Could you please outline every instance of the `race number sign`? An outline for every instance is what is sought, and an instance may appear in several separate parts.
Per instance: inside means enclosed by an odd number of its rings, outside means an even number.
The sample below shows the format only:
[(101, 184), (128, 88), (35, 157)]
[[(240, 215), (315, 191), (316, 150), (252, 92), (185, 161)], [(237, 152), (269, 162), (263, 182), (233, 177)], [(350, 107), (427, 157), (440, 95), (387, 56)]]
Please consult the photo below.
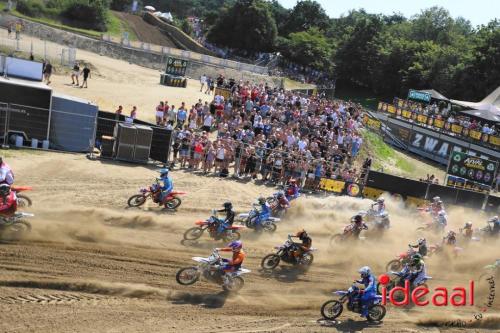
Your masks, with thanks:
[(486, 185), (491, 186), (496, 174), (498, 163), (484, 158), (472, 156), (464, 153), (453, 151), (450, 155), (450, 160), (447, 172), (450, 175), (462, 178), (474, 182)]
[(178, 76), (185, 76), (185, 72), (186, 72), (188, 61), (186, 60), (171, 57), (167, 57), (167, 64), (165, 72), (167, 74)]

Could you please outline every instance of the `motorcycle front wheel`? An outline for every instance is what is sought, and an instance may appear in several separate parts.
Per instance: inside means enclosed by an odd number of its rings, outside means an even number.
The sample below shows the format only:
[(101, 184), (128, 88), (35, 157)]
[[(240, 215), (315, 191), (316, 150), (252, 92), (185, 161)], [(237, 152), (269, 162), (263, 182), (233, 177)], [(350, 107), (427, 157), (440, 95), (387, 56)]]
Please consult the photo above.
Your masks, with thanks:
[(300, 259), (299, 263), (300, 263), (301, 266), (308, 267), (313, 263), (314, 257), (312, 254), (313, 253), (304, 253)]
[(169, 200), (164, 204), (165, 208), (173, 210), (180, 206), (182, 202), (180, 198), (176, 197), (174, 197), (170, 200)]
[(242, 277), (236, 276), (231, 279), (232, 281), (227, 285), (223, 285), (223, 289), (226, 291), (231, 292), (236, 292), (242, 289), (244, 285), (244, 281)]
[(393, 259), (395, 260), (391, 260), (386, 266), (386, 272), (397, 271), (401, 270), (402, 266), (401, 261), (397, 259)]
[(280, 261), (280, 256), (276, 254), (269, 254), (262, 259), (261, 263), (261, 267), (265, 270), (272, 270), (276, 268), (279, 265)]
[(223, 237), (225, 242), (229, 242), (239, 240), (241, 237), (240, 233), (236, 231), (232, 231), (234, 232), (226, 232), (224, 236)]
[(185, 240), (194, 240), (198, 239), (202, 236), (204, 229), (198, 227), (195, 227), (188, 229), (184, 234), (183, 236)]
[(142, 206), (145, 202), (146, 201), (146, 197), (144, 195), (140, 194), (137, 194), (130, 197), (127, 202), (129, 207), (138, 207)]
[(176, 275), (176, 280), (179, 284), (184, 285), (189, 285), (193, 284), (198, 280), (200, 276), (198, 271), (197, 268), (193, 267), (187, 267), (179, 270)]
[(31, 207), (32, 205), (32, 200), (28, 197), (24, 195), (20, 194), (17, 194), (17, 203), (20, 208)]
[(370, 321), (380, 321), (385, 317), (386, 313), (386, 309), (383, 305), (377, 304), (370, 307), (369, 306), (367, 318)]
[(277, 228), (276, 224), (272, 223), (270, 223), (263, 226), (264, 231), (271, 232), (271, 233), (275, 232)]
[(321, 308), (321, 313), (324, 318), (328, 320), (333, 320), (340, 316), (343, 311), (343, 307), (342, 303), (336, 300), (331, 300), (324, 303)]
[(5, 240), (18, 240), (30, 232), (32, 228), (30, 223), (26, 221), (22, 220), (18, 220), (18, 221), (4, 228), (1, 232), (1, 238)]
[(330, 239), (330, 244), (331, 246), (336, 244), (340, 242), (341, 240), (342, 242), (342, 236), (343, 238), (342, 234), (337, 234), (333, 235)]

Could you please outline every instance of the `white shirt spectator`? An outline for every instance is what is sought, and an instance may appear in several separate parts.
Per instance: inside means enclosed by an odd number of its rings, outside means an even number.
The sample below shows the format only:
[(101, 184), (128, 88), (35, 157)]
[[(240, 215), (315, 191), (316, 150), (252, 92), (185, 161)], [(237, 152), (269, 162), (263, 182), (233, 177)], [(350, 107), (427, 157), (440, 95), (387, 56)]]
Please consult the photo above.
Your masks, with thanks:
[(306, 141), (301, 139), (301, 140), (298, 141), (298, 146), (300, 151), (304, 151), (307, 146), (307, 142)]
[(204, 122), (204, 126), (212, 127), (210, 126), (212, 126), (213, 118), (213, 117), (210, 113), (209, 115), (205, 117)]

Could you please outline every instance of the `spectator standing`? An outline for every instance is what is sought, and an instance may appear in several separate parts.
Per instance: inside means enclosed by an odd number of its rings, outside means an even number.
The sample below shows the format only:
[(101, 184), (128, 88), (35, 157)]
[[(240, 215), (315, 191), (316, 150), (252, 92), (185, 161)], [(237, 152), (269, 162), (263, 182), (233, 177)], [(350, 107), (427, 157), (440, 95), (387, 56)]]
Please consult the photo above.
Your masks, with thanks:
[(11, 24), (8, 24), (7, 29), (8, 34), (8, 38), (11, 38), (12, 31), (12, 27)]
[(122, 104), (121, 106), (120, 104), (118, 108), (115, 112), (115, 114), (120, 115), (122, 114), (123, 110)]
[(130, 114), (130, 118), (135, 119), (137, 118), (137, 108), (138, 107), (134, 106), (133, 107)]
[(43, 67), (43, 72), (45, 81), (48, 86), (51, 82), (50, 80), (53, 70), (55, 73), (55, 69), (49, 61), (46, 61), (45, 65)]
[(177, 118), (177, 110), (175, 109), (175, 105), (172, 104), (169, 110), (168, 111), (168, 116), (169, 122), (173, 123), (172, 124), (173, 126), (176, 122)]
[(23, 26), (22, 22), (19, 19), (15, 24), (15, 34), (16, 40), (20, 40), (21, 36), (21, 33)]
[(90, 75), (90, 73), (91, 71), (85, 63), (83, 70), (82, 69), (83, 81), (81, 87), (82, 88), (88, 88), (87, 83), (88, 78), (92, 77)]
[(203, 89), (207, 82), (207, 78), (205, 74), (203, 74), (200, 78), (200, 85), (201, 83), (200, 92), (204, 91), (203, 90)]
[(210, 133), (213, 123), (214, 117), (209, 113), (205, 118), (203, 122), (203, 128), (202, 128), (204, 132)]
[(156, 123), (157, 125), (161, 125), (163, 124), (164, 112), (164, 102), (162, 101), (160, 101), (158, 106), (156, 108)]
[(187, 112), (183, 106), (180, 107), (177, 113), (177, 127), (179, 128), (183, 128), (185, 122), (187, 118)]
[(76, 81), (76, 85), (78, 86), (80, 85), (79, 82), (80, 68), (78, 62), (74, 62), (76, 63), (74, 64), (71, 76), (72, 81), (72, 85), (75, 85), (75, 79)]

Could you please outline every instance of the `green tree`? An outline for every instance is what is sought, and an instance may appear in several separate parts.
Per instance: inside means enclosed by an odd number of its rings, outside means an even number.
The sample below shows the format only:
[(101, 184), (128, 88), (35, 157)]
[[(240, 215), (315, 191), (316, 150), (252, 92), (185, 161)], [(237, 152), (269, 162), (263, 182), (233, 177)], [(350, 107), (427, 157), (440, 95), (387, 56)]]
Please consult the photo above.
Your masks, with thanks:
[(208, 39), (216, 44), (242, 50), (247, 50), (255, 52), (270, 51), (273, 49), (277, 35), (277, 29), (276, 24), (272, 16), (267, 3), (262, 0), (238, 0), (234, 5), (221, 14), (219, 18), (208, 34)]
[(294, 62), (305, 66), (309, 66), (317, 69), (328, 70), (331, 65), (331, 54), (332, 52), (331, 45), (323, 34), (316, 28), (311, 28), (307, 31), (291, 33), (287, 39), (280, 37), (278, 48), (283, 55)]
[(330, 20), (325, 11), (318, 2), (310, 0), (300, 0), (291, 11), (285, 24), (279, 35), (288, 36), (288, 34), (295, 32), (305, 31), (312, 27), (316, 27), (323, 31), (329, 27)]

